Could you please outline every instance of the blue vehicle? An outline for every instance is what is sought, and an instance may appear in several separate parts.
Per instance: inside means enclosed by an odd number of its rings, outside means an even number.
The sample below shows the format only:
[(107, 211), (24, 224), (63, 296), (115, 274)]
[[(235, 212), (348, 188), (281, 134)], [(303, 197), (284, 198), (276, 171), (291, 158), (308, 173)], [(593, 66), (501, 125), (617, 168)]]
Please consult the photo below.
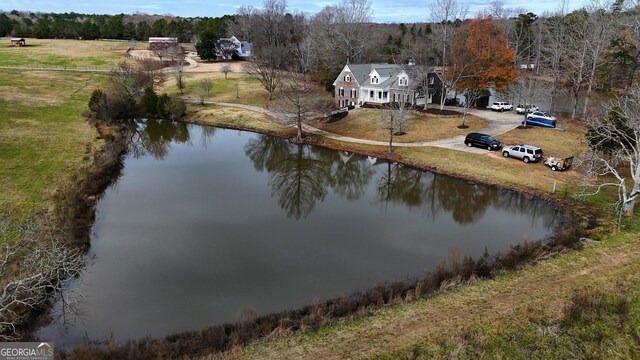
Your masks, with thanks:
[(534, 111), (526, 115), (525, 125), (532, 125), (552, 128), (556, 128), (556, 118), (544, 112), (540, 111)]

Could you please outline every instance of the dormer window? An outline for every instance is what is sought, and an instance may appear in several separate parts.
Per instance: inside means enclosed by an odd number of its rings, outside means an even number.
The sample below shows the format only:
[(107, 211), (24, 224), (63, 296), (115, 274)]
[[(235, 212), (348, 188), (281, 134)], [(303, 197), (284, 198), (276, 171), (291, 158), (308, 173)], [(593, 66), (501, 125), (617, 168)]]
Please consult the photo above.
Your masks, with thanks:
[(371, 83), (374, 84), (378, 84), (379, 82), (379, 78), (377, 76), (373, 76), (371, 79)]

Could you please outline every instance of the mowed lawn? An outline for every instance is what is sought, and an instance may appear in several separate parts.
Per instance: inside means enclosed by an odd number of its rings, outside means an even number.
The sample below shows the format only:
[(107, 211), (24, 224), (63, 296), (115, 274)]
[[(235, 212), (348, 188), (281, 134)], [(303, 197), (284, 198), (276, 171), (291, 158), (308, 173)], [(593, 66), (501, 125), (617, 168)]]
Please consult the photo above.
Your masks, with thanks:
[(0, 141), (0, 181), (3, 187), (0, 193), (0, 213), (21, 217), (29, 216), (50, 206), (50, 195), (55, 188), (57, 180), (75, 172), (80, 166), (88, 144), (94, 144), (96, 132), (82, 117), (92, 90), (105, 83), (107, 79), (105, 75), (79, 73), (19, 71), (0, 69)]
[(209, 94), (204, 96), (203, 100), (210, 101), (244, 104), (268, 108), (270, 104), (268, 97), (268, 93), (259, 82), (259, 81), (242, 73), (229, 73), (226, 80), (223, 73), (215, 72), (197, 72), (197, 68), (192, 72), (185, 73), (185, 87), (182, 95), (176, 86), (175, 75), (170, 72), (166, 74), (166, 81), (163, 87), (159, 92), (165, 92), (170, 96), (181, 97), (187, 99), (200, 100), (202, 96), (200, 88), (200, 84), (202, 80), (207, 79), (211, 81), (211, 89)]
[[(404, 124), (404, 130), (406, 134), (394, 137), (394, 142), (416, 142), (440, 140), (478, 130), (486, 126), (489, 121), (473, 116), (467, 116), (464, 123), (470, 127), (463, 129), (457, 128), (463, 121), (462, 116), (439, 116), (411, 111)], [(381, 119), (385, 110), (358, 108), (350, 111), (346, 117), (331, 123), (318, 123), (312, 124), (323, 130), (340, 135), (371, 140), (388, 141), (389, 137), (388, 125)]]
[(0, 66), (43, 67), (51, 67), (81, 69), (112, 69), (117, 62), (124, 59), (123, 54), (129, 46), (129, 42), (98, 41), (92, 40), (31, 39), (26, 39), (27, 46), (21, 47), (10, 46), (9, 38), (0, 38)]

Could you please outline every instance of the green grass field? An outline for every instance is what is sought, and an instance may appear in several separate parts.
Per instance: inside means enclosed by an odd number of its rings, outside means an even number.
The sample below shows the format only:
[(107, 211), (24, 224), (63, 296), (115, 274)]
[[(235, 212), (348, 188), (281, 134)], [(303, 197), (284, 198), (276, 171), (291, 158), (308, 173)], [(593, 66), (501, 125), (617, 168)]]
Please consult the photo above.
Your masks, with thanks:
[(15, 47), (10, 45), (8, 38), (0, 38), (0, 66), (45, 67), (92, 69), (110, 69), (119, 61), (123, 59), (123, 54), (130, 45), (126, 42), (91, 41), (73, 40), (61, 40), (27, 39), (27, 47)]
[(23, 216), (29, 216), (35, 212), (45, 210), (51, 205), (49, 199), (58, 179), (69, 175), (78, 169), (85, 153), (86, 145), (94, 142), (95, 130), (82, 120), (81, 114), (86, 108), (91, 91), (106, 81), (105, 75), (0, 70), (0, 114), (0, 181), (3, 185), (3, 190), (0, 194), (0, 212)]

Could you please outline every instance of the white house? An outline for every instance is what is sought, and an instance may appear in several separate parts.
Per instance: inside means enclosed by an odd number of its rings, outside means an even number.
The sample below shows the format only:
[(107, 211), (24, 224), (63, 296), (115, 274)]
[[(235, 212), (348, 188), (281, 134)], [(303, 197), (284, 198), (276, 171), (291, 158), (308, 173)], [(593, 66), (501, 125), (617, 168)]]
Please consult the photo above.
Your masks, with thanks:
[(252, 44), (246, 41), (242, 41), (238, 40), (234, 35), (228, 38), (223, 38), (219, 39), (216, 49), (218, 54), (216, 55), (224, 59), (229, 60), (235, 56), (241, 59), (245, 59), (251, 57), (252, 53)]
[(406, 66), (393, 64), (347, 64), (343, 69), (334, 82), (335, 92), (335, 104), (340, 107), (368, 104), (380, 105), (399, 101), (403, 98), (410, 103), (415, 103), (420, 96), (425, 96), (428, 102), (433, 102), (436, 91), (439, 87), (439, 77), (432, 71), (428, 71), (427, 92), (423, 90), (424, 86), (418, 77), (414, 66), (410, 65)]

